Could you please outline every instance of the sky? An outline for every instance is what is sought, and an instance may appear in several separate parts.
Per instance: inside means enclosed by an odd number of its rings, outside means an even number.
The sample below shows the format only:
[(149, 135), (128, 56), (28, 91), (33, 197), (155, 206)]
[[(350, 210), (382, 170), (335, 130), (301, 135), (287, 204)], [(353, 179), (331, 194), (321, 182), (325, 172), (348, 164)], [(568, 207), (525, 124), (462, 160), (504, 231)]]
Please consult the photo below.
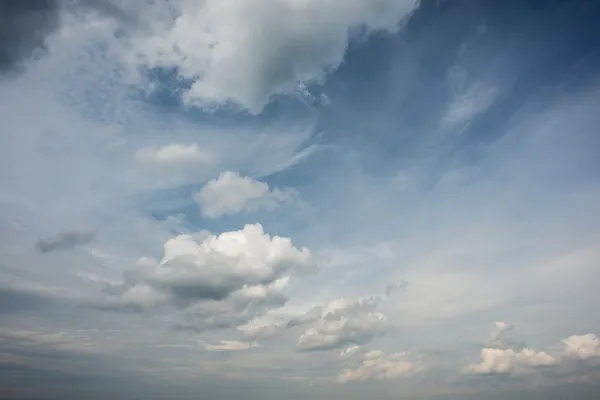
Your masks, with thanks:
[(467, 400), (472, 399), (595, 399), (600, 391), (600, 245), (600, 1), (568, 0), (30, 0), (0, 2), (0, 397), (4, 399), (341, 399)]

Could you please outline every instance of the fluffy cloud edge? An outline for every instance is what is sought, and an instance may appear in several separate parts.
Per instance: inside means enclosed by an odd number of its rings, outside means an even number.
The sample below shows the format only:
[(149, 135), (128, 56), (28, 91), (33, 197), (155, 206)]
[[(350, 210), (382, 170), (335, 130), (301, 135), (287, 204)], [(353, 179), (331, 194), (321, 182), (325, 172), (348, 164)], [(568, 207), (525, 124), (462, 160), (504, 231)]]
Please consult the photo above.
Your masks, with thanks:
[(193, 198), (200, 208), (202, 215), (206, 218), (215, 219), (224, 216), (244, 212), (249, 212), (261, 210), (274, 210), (284, 203), (294, 202), (298, 196), (297, 192), (290, 188), (270, 188), (268, 184), (242, 175), (237, 172), (227, 171), (222, 173), (216, 178), (209, 181), (197, 192), (193, 194)]
[(134, 69), (174, 68), (180, 77), (191, 82), (190, 87), (183, 91), (182, 99), (185, 104), (211, 110), (224, 105), (233, 104), (253, 114), (259, 114), (276, 95), (304, 95), (307, 84), (322, 83), (329, 72), (338, 68), (343, 62), (347, 47), (356, 29), (361, 27), (363, 33), (382, 32), (394, 33), (399, 29), (401, 21), (415, 9), (418, 2), (414, 0), (399, 0), (305, 1), (301, 6), (289, 0), (273, 0), (261, 2), (212, 0), (201, 2), (177, 0), (170, 2), (170, 9), (157, 5), (143, 9), (142, 18), (146, 12), (155, 23), (145, 23), (143, 28), (132, 32), (124, 59)]

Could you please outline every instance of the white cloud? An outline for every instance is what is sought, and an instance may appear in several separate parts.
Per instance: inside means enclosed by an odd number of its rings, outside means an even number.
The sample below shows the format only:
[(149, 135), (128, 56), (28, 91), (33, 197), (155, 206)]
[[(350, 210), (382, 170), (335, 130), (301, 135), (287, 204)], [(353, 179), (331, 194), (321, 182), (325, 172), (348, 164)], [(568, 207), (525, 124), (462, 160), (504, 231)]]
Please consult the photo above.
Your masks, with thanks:
[(351, 357), (361, 350), (361, 347), (357, 345), (353, 345), (341, 351), (339, 355), (342, 358), (346, 358)]
[(473, 84), (467, 88), (456, 96), (448, 105), (444, 115), (440, 120), (449, 127), (470, 123), (472, 119), (492, 105), (497, 95), (497, 89), (481, 84)]
[[(367, 298), (351, 301), (342, 298), (332, 302), (328, 306), (321, 308), (321, 315), (314, 319), (314, 324), (301, 335), (297, 342), (297, 348), (304, 351), (325, 350), (336, 349), (349, 344), (358, 344), (363, 345), (369, 343), (374, 337), (385, 334), (388, 328), (387, 317), (383, 314), (376, 311), (379, 299), (375, 298)], [(306, 322), (311, 321), (307, 318)]]
[(573, 335), (562, 341), (565, 347), (565, 353), (567, 357), (582, 360), (586, 360), (592, 358), (600, 357), (600, 338), (594, 334), (588, 334), (584, 335)]
[(249, 340), (258, 340), (270, 338), (278, 334), (284, 328), (284, 324), (267, 323), (267, 322), (260, 321), (257, 319), (253, 319), (247, 323), (242, 325), (237, 326), (237, 329), (243, 333), (244, 337)]
[(177, 144), (166, 145), (168, 146), (158, 147), (154, 146), (141, 148), (135, 154), (135, 158), (139, 163), (161, 166), (169, 166), (187, 164), (206, 164), (211, 161), (211, 157), (207, 154), (202, 152), (196, 144), (187, 145)]
[(189, 289), (192, 297), (203, 297), (202, 290), (206, 288), (208, 297), (223, 295), (242, 289), (246, 286), (270, 284), (281, 278), (282, 274), (292, 269), (307, 269), (313, 266), (312, 254), (307, 248), (295, 248), (290, 239), (266, 234), (260, 224), (245, 225), (242, 230), (227, 232), (217, 235), (211, 235), (197, 243), (191, 235), (181, 235), (171, 239), (165, 243), (163, 257), (158, 268), (153, 269), (146, 277), (148, 281), (176, 292), (184, 293)]
[(481, 351), (481, 363), (468, 365), (463, 371), (466, 373), (479, 374), (508, 374), (522, 371), (534, 367), (545, 367), (555, 365), (559, 362), (556, 358), (544, 352), (540, 352), (527, 348), (517, 351), (511, 349), (483, 348)]
[(210, 218), (217, 218), (224, 215), (257, 210), (260, 209), (273, 209), (278, 207), (282, 202), (289, 201), (295, 198), (296, 192), (290, 189), (269, 188), (268, 184), (253, 179), (248, 177), (243, 177), (239, 174), (234, 172), (223, 172), (218, 178), (211, 180), (198, 192), (193, 195), (194, 199), (201, 208), (203, 216)]
[(360, 365), (354, 369), (345, 369), (338, 377), (338, 383), (346, 383), (352, 381), (359, 381), (372, 380), (385, 381), (392, 380), (413, 375), (424, 370), (425, 366), (422, 363), (410, 361), (409, 354), (405, 352), (388, 354), (379, 350), (372, 350), (361, 355)]
[(295, 270), (312, 269), (315, 263), (309, 249), (294, 247), (290, 239), (266, 234), (260, 224), (245, 226), (242, 230), (227, 232), (217, 235), (205, 233), (197, 240), (191, 235), (179, 235), (167, 241), (164, 246), (164, 254), (161, 262), (145, 257), (140, 260), (138, 269), (127, 274), (123, 283), (106, 287), (106, 297), (100, 305), (105, 308), (140, 310), (167, 303), (186, 309), (187, 320), (179, 326), (192, 329), (225, 328), (243, 324), (265, 313), (268, 309), (280, 307), (288, 300), (283, 292), (289, 281), (288, 274)]
[(504, 349), (509, 347), (516, 346), (518, 347), (518, 343), (516, 343), (511, 339), (508, 336), (509, 333), (514, 330), (515, 326), (511, 324), (501, 321), (495, 323), (495, 329), (490, 336), (490, 340), (487, 347), (496, 348), (500, 348)]
[(256, 347), (256, 344), (247, 342), (235, 341), (230, 341), (224, 340), (219, 343), (215, 345), (207, 344), (204, 345), (205, 349), (209, 351), (240, 351), (247, 350), (253, 347)]
[(209, 108), (233, 102), (255, 114), (260, 112), (273, 95), (296, 93), (299, 85), (322, 81), (328, 72), (337, 68), (343, 61), (352, 28), (365, 28), (367, 32), (378, 31), (396, 32), (401, 20), (415, 8), (416, 0), (305, 0), (300, 2), (293, 0), (238, 1), (228, 0), (209, 0), (200, 2), (191, 0), (169, 1), (169, 8), (162, 4), (155, 5), (153, 9), (145, 10), (149, 17), (140, 16), (140, 20), (146, 23), (133, 39), (130, 58), (135, 64), (150, 67), (177, 68), (180, 76), (193, 82), (182, 98), (189, 104)]

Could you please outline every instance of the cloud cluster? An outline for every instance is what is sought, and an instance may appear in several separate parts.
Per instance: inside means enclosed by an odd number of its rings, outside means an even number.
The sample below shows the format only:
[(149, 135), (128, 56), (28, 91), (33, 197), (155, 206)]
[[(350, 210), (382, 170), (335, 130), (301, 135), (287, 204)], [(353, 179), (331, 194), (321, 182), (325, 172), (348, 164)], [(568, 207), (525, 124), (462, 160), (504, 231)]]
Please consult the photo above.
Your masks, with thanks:
[(193, 1), (189, 0), (169, 1), (169, 7), (159, 3), (144, 11), (149, 18), (139, 17), (145, 26), (136, 32), (131, 41), (131, 59), (138, 67), (175, 69), (180, 77), (192, 83), (182, 96), (187, 104), (210, 108), (231, 102), (255, 114), (260, 113), (274, 95), (302, 92), (307, 83), (321, 82), (327, 73), (339, 67), (343, 60), (353, 30), (369, 33), (375, 31), (396, 32), (402, 19), (416, 7), (416, 0), (309, 0), (300, 2), (289, 0), (242, 1), (222, 0)]
[(346, 369), (338, 376), (337, 381), (340, 383), (345, 383), (353, 381), (375, 380), (380, 381), (394, 380), (403, 377), (407, 377), (423, 371), (426, 366), (420, 362), (416, 362), (411, 360), (408, 352), (392, 353), (386, 353), (379, 350), (363, 351), (359, 348), (355, 346), (349, 348), (342, 352), (342, 357), (349, 357), (358, 358), (359, 366), (352, 369)]
[(206, 234), (199, 239), (189, 235), (181, 235), (168, 240), (164, 246), (164, 255), (160, 262), (150, 258), (141, 258), (138, 269), (128, 273), (122, 283), (107, 287), (103, 307), (126, 310), (141, 310), (162, 305), (170, 305), (187, 309), (187, 321), (180, 326), (197, 329), (232, 327), (247, 322), (271, 308), (283, 306), (288, 298), (282, 293), (289, 281), (291, 271), (312, 269), (315, 265), (311, 252), (307, 248), (295, 248), (290, 239), (266, 234), (260, 224), (246, 226), (238, 231), (225, 232), (219, 235)]
[(261, 209), (271, 210), (278, 207), (281, 203), (292, 200), (296, 197), (296, 191), (289, 189), (284, 189), (276, 188), (270, 189), (268, 184), (253, 179), (248, 177), (243, 177), (238, 173), (229, 171), (220, 174), (218, 178), (211, 180), (198, 192), (194, 194), (193, 198), (201, 208), (202, 215), (207, 218), (217, 218), (229, 214), (253, 211)]
[(527, 348), (519, 351), (515, 351), (511, 349), (485, 348), (481, 350), (481, 362), (477, 364), (473, 364), (466, 367), (464, 371), (468, 373), (481, 374), (504, 374), (511, 373), (534, 367), (544, 367), (556, 365), (558, 362), (556, 358), (544, 352), (540, 352)]
[(573, 335), (566, 339), (562, 340), (563, 350), (562, 354), (552, 355), (543, 351), (539, 351), (523, 346), (519, 347), (507, 337), (507, 332), (514, 330), (514, 325), (503, 322), (498, 322), (488, 345), (481, 349), (481, 359), (479, 363), (471, 364), (463, 369), (463, 373), (474, 374), (519, 374), (528, 372), (537, 367), (545, 367), (556, 366), (560, 364), (567, 364), (571, 360), (585, 360), (600, 357), (600, 340), (595, 334)]
[(294, 325), (313, 323), (299, 338), (296, 345), (299, 350), (306, 351), (328, 350), (335, 349), (352, 344), (365, 345), (375, 337), (385, 334), (388, 330), (387, 316), (376, 310), (380, 299), (373, 297), (355, 300), (339, 299), (324, 307), (315, 308), (299, 318), (290, 321)]
[(81, 231), (68, 231), (59, 234), (54, 237), (38, 240), (35, 245), (36, 249), (41, 253), (49, 253), (57, 251), (71, 250), (79, 246), (83, 246), (92, 242), (95, 236), (95, 232)]
[(562, 341), (565, 347), (565, 352), (566, 356), (572, 358), (580, 360), (585, 360), (593, 358), (600, 358), (600, 338), (594, 334), (587, 334), (585, 335), (573, 335)]
[(296, 349), (301, 352), (326, 351), (338, 349), (351, 345), (357, 346), (367, 344), (377, 337), (385, 335), (390, 329), (387, 316), (378, 310), (381, 298), (375, 296), (355, 299), (340, 298), (323, 305), (313, 306), (303, 313), (287, 317), (282, 321), (271, 323), (262, 323), (256, 319), (238, 327), (247, 340), (263, 340), (286, 332), (300, 329), (298, 338), (296, 342)]

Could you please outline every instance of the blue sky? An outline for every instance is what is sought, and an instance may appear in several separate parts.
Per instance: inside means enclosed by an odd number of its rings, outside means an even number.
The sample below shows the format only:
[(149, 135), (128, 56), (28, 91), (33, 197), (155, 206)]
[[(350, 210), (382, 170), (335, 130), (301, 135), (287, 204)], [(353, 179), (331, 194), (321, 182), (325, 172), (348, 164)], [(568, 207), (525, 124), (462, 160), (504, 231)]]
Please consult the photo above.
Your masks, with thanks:
[(599, 5), (593, 1), (264, 0), (72, 1), (3, 5), (0, 51), (0, 398), (222, 398), (432, 399), (593, 398), (600, 373), (600, 321), (597, 317), (600, 240), (600, 88)]

